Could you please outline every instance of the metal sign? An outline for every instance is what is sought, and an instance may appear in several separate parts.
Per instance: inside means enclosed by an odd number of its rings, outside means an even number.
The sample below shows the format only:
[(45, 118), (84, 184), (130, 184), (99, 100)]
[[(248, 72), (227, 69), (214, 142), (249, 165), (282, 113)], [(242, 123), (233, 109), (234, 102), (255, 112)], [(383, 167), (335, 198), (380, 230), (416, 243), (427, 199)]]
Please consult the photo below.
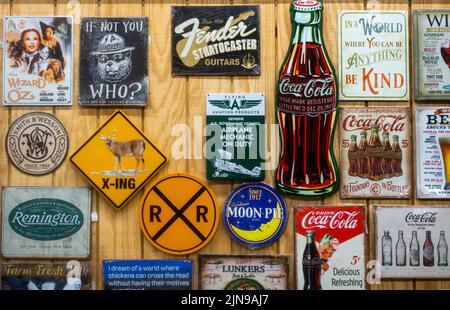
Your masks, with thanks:
[(259, 6), (173, 6), (172, 11), (172, 75), (260, 75), (260, 33)]
[(416, 186), (417, 198), (442, 199), (450, 199), (450, 125), (449, 121), (450, 115), (450, 107), (435, 107), (415, 107), (415, 114), (416, 138)]
[(415, 100), (450, 100), (450, 34), (449, 30), (450, 26), (450, 10), (446, 9), (434, 9), (430, 10), (414, 10), (414, 59), (415, 81)]
[(3, 189), (2, 236), (2, 253), (4, 257), (11, 258), (15, 257), (54, 258), (72, 257), (77, 258), (87, 258), (90, 253), (90, 226), (91, 194), (90, 189), (85, 188), (59, 187), (7, 187)]
[(339, 15), (339, 36), (338, 40), (339, 48), (339, 58), (340, 100), (357, 101), (407, 101), (409, 97), (409, 66), (408, 11), (341, 11)]
[(79, 104), (84, 105), (106, 106), (110, 105), (143, 106), (147, 105), (148, 64), (148, 17), (135, 17), (133, 18), (82, 18), (80, 29), (80, 63)]
[(149, 242), (162, 251), (176, 255), (183, 255), (192, 253), (204, 247), (212, 238), (218, 226), (219, 215), (217, 202), (214, 193), (200, 180), (192, 176), (183, 174), (176, 174), (166, 176), (154, 183), (146, 189), (140, 204), (139, 217), (142, 232)]
[(103, 261), (103, 281), (105, 290), (192, 290), (192, 274), (193, 266), (192, 261), (188, 260), (112, 260), (110, 261)]
[(66, 263), (64, 262), (57, 263), (45, 262), (34, 263), (26, 262), (5, 262), (0, 265), (1, 285), (1, 290), (88, 290), (95, 289), (92, 278), (91, 267), (89, 263), (72, 260)]
[(287, 209), (283, 198), (278, 194), (274, 188), (264, 183), (245, 183), (235, 188), (227, 200), (223, 209), (224, 223), (233, 238), (238, 242), (245, 246), (252, 248), (256, 248), (269, 245), (279, 239), (286, 227), (287, 219)]
[(446, 239), (450, 233), (450, 225), (448, 220), (450, 216), (450, 208), (446, 207), (420, 205), (416, 207), (397, 206), (375, 207), (376, 258), (381, 266), (381, 278), (450, 278), (450, 270), (448, 266), (448, 245)]
[(124, 112), (118, 110), (85, 141), (70, 157), (70, 161), (74, 166), (103, 196), (106, 200), (118, 210), (122, 209), (127, 202), (135, 195), (166, 161), (166, 157), (131, 121)]
[(206, 173), (208, 179), (217, 180), (260, 180), (264, 178), (265, 172), (262, 168), (264, 158), (265, 146), (265, 107), (264, 94), (222, 94), (208, 94), (206, 105), (207, 139), (207, 160)]
[(34, 105), (44, 106), (65, 105), (72, 105), (72, 79), (73, 19), (69, 16), (60, 17), (52, 16), (33, 17), (27, 16), (5, 16), (4, 21), (4, 33), (5, 45), (3, 49), (4, 61), (3, 82), (3, 102), (5, 106)]
[(66, 130), (63, 124), (54, 116), (50, 114), (42, 112), (31, 112), (21, 116), (12, 123), (7, 133), (6, 148), (9, 159), (14, 166), (25, 173), (33, 175), (44, 175), (50, 173), (55, 170), (62, 164), (66, 157), (68, 150), (69, 138)]
[(341, 108), (340, 118), (341, 130), (341, 177), (340, 192), (341, 198), (373, 198), (377, 197), (384, 198), (411, 198), (411, 141), (410, 108), (399, 108), (351, 107), (347, 108)]
[(272, 256), (266, 255), (199, 255), (199, 287), (203, 290), (287, 290), (289, 278), (289, 265), (287, 256), (277, 255)]
[[(317, 207), (295, 207), (295, 249), (297, 280), (297, 289), (318, 289), (317, 285), (326, 290), (365, 290), (365, 220), (363, 207), (347, 207), (343, 206), (329, 207), (321, 206)], [(313, 240), (308, 240), (308, 236), (313, 236)], [(310, 250), (316, 248), (315, 252)]]

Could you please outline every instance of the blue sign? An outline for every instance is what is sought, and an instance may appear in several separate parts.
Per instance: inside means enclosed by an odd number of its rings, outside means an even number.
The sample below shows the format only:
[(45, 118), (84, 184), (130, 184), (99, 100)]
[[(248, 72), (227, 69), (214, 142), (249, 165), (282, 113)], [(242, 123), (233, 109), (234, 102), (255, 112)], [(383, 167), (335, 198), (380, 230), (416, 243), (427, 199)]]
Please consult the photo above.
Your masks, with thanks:
[(270, 244), (278, 239), (285, 230), (287, 222), (287, 211), (285, 203), (283, 199), (274, 188), (264, 183), (246, 183), (235, 188), (224, 205), (224, 219), (225, 225), (235, 240), (244, 245), (253, 248), (265, 246)]
[(103, 261), (103, 281), (105, 290), (192, 290), (192, 272), (193, 268), (192, 261), (186, 260), (114, 260), (110, 261)]

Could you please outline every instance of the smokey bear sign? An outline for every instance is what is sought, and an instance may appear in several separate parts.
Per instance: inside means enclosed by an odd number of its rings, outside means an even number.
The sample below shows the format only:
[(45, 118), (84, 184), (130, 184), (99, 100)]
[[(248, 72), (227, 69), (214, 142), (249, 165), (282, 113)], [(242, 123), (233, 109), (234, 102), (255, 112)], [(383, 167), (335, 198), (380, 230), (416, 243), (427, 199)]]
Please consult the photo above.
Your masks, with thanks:
[(111, 106), (124, 105), (145, 106), (147, 102), (147, 78), (148, 18), (82, 18), (81, 23), (80, 46), (80, 70), (79, 101), (80, 105)]

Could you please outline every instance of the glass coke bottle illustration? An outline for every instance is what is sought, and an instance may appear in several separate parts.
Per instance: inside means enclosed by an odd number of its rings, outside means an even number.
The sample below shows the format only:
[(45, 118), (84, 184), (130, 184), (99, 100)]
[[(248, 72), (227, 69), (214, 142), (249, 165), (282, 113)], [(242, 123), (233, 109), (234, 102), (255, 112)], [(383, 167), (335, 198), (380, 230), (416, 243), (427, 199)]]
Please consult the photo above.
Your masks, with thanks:
[(333, 67), (323, 44), (322, 29), (322, 14), (323, 6), (321, 2), (316, 0), (297, 0), (291, 4), (291, 13), (292, 31), (290, 48), (281, 67), (278, 82), (276, 104), (277, 120), (280, 126), (281, 150), (278, 167), (276, 173), (276, 186), (283, 193), (309, 197), (319, 197), (333, 193), (338, 189), (338, 169), (332, 146), (337, 113), (337, 86)]

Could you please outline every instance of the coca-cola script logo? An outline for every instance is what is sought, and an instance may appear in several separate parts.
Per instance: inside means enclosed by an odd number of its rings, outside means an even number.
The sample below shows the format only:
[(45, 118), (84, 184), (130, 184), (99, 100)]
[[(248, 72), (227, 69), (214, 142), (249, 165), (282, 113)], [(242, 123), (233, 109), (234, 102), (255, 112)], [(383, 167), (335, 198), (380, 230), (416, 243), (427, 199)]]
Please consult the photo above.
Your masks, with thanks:
[(406, 125), (406, 121), (407, 115), (403, 113), (399, 114), (392, 114), (382, 115), (375, 118), (360, 118), (355, 114), (351, 114), (345, 117), (342, 123), (343, 130), (348, 131), (366, 130), (370, 130), (372, 126), (376, 125), (380, 131), (397, 132), (404, 132)]
[(408, 223), (418, 223), (422, 224), (435, 223), (436, 221), (437, 216), (437, 212), (427, 212), (420, 214), (414, 214), (413, 212), (409, 212), (406, 216), (405, 218), (405, 222)]
[(306, 236), (306, 231), (315, 231), (315, 241), (319, 242), (325, 234), (330, 234), (341, 243), (353, 238), (358, 235), (362, 234), (364, 231), (364, 222), (363, 209), (360, 207), (347, 207), (325, 208), (310, 208), (309, 207), (296, 209), (295, 219), (296, 223), (296, 232), (301, 235)]
[(304, 83), (291, 83), (290, 77), (285, 77), (279, 85), (279, 89), (282, 94), (305, 98), (330, 96), (334, 94), (333, 79), (329, 78), (321, 79), (322, 78), (314, 79), (309, 79)]

